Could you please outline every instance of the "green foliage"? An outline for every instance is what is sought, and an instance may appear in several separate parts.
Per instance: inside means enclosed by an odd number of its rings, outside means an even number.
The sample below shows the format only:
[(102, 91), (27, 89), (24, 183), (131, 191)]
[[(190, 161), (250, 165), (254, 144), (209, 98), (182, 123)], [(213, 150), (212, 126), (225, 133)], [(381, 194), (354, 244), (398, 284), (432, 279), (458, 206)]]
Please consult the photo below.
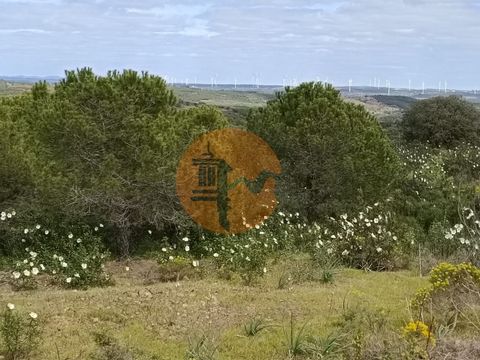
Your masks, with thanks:
[(29, 195), (32, 189), (32, 181), (29, 163), (32, 158), (25, 149), (25, 140), (22, 136), (25, 130), (22, 122), (17, 119), (15, 115), (23, 111), (27, 103), (25, 95), (16, 97), (6, 98), (0, 98), (0, 204), (11, 203), (20, 196)]
[(342, 99), (339, 92), (329, 85), (325, 86), (320, 83), (306, 83), (294, 88), (286, 88), (285, 92), (278, 93), (275, 99), (268, 102), (266, 107), (253, 110), (248, 118), (248, 129), (256, 133), (269, 143), (281, 161), (283, 173), (279, 185), (280, 203), (293, 211), (298, 211), (308, 215), (310, 219), (319, 219), (326, 215), (337, 214), (356, 207), (363, 203), (372, 203), (387, 196), (395, 181), (398, 165), (397, 155), (374, 117), (366, 111), (364, 107), (346, 102)]
[(184, 149), (194, 138), (207, 131), (226, 126), (228, 121), (218, 110), (208, 107), (180, 109), (173, 94), (161, 78), (144, 73), (139, 74), (133, 71), (110, 72), (105, 76), (97, 76), (89, 69), (67, 71), (65, 79), (55, 85), (52, 92), (47, 91), (46, 83), (38, 83), (33, 87), (31, 96), (24, 109), (13, 114), (12, 119), (21, 119), (27, 129), (28, 145), (36, 158), (32, 166), (37, 192), (36, 202), (41, 204), (58, 217), (67, 217), (72, 221), (100, 219), (109, 225), (111, 237), (117, 239), (116, 249), (123, 255), (129, 254), (131, 242), (139, 228), (149, 225), (160, 230), (172, 231), (172, 227), (190, 226), (190, 222), (183, 214), (175, 194), (175, 173), (177, 163)]
[(452, 148), (464, 142), (468, 142), (472, 144), (479, 144), (480, 138), (480, 111), (472, 104), (456, 96), (450, 96), (448, 97), (437, 97), (416, 102), (405, 114), (403, 120), (403, 126), (404, 136), (407, 141), (418, 141), (424, 143), (428, 143), (435, 147)]
[(347, 214), (342, 215), (337, 219), (331, 217), (326, 225), (324, 231), (319, 234), (318, 239), (315, 244), (314, 257), (319, 253), (326, 253), (333, 254), (345, 264), (352, 267), (375, 270), (383, 270), (395, 268), (395, 260), (401, 247), (401, 243), (394, 231), (392, 219), (393, 215), (386, 207), (379, 203), (375, 203), (374, 206), (368, 206), (362, 211), (352, 217)]
[[(427, 233), (432, 224), (436, 222), (443, 223), (447, 222), (454, 223), (458, 221), (458, 203), (470, 202), (474, 196), (474, 185), (470, 180), (466, 181), (460, 172), (451, 171), (454, 167), (456, 160), (462, 157), (457, 150), (434, 149), (424, 146), (415, 146), (411, 145), (399, 147), (399, 151), (403, 164), (402, 172), (403, 177), (399, 184), (399, 189), (396, 193), (394, 204), (397, 213), (416, 218), (418, 222)], [(471, 163), (469, 167), (474, 172), (480, 163)], [(463, 167), (465, 172), (470, 172), (467, 167)]]
[(274, 325), (269, 324), (264, 320), (260, 318), (253, 318), (246, 324), (245, 324), (243, 329), (244, 333), (247, 337), (251, 337), (255, 336), (262, 331)]
[(41, 340), (41, 335), (40, 326), (37, 314), (32, 312), (27, 316), (19, 314), (15, 308), (15, 304), (8, 304), (6, 309), (0, 315), (0, 328), (1, 344), (2, 348), (1, 353), (6, 360), (13, 360), (30, 359), (32, 354), (38, 346)]
[(42, 275), (50, 278), (55, 282), (63, 287), (70, 288), (85, 288), (91, 286), (102, 286), (110, 283), (110, 279), (103, 269), (109, 254), (103, 248), (101, 238), (97, 233), (98, 227), (92, 230), (87, 227), (78, 227), (70, 231), (66, 229), (51, 230), (39, 224), (29, 227), (18, 226), (12, 228), (9, 233), (16, 240), (17, 246), (13, 252), (15, 265), (11, 275), (13, 286), (17, 289), (31, 289), (36, 288)]

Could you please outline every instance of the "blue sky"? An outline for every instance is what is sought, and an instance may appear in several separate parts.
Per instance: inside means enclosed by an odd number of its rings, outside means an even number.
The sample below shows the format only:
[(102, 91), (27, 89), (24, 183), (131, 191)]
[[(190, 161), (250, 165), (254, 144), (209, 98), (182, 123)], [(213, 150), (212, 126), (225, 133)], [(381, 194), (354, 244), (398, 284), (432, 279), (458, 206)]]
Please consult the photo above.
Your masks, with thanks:
[(439, 81), (447, 81), (450, 88), (480, 88), (480, 0), (270, 0), (153, 1), (93, 0), (0, 0), (0, 75), (62, 75), (64, 69), (89, 66), (101, 74), (110, 69), (134, 68), (166, 76), (171, 80), (210, 83), (212, 76), (219, 83), (232, 83), (236, 77), (239, 83), (253, 83), (257, 77), (262, 84), (281, 84), (285, 81), (328, 80), (342, 86), (352, 79), (354, 84), (369, 84), (375, 77), (383, 83), (388, 79), (394, 87), (407, 86), (410, 78), (414, 87), (420, 87), (423, 80), (430, 87), (438, 87)]

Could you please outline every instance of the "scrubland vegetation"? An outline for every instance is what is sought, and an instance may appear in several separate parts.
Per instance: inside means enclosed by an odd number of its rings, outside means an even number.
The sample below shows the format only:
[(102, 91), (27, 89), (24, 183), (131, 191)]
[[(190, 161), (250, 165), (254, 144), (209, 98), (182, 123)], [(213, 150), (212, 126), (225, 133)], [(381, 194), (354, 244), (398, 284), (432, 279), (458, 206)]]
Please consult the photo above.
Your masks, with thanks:
[[(480, 358), (480, 111), (460, 98), (452, 97), (419, 101), (405, 108), (403, 118), (385, 128), (362, 105), (346, 102), (334, 88), (316, 82), (284, 90), (266, 103), (236, 113), (237, 119), (230, 119), (228, 110), (179, 100), (160, 77), (131, 71), (113, 72), (101, 78), (88, 69), (67, 72), (64, 80), (52, 87), (37, 82), (28, 93), (0, 98), (0, 266), (0, 355), (7, 359), (475, 359)], [(281, 162), (283, 171), (276, 184), (277, 210), (265, 223), (241, 235), (220, 236), (200, 230), (183, 211), (175, 194), (175, 174), (178, 160), (189, 144), (203, 132), (231, 126), (242, 127), (259, 135), (273, 148)]]

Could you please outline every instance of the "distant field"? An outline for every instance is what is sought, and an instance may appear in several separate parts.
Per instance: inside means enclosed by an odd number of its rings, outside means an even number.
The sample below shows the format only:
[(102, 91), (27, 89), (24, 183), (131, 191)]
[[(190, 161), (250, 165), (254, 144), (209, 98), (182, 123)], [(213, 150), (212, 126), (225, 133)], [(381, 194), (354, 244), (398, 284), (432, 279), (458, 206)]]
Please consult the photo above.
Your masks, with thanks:
[(0, 80), (0, 96), (10, 95), (14, 95), (22, 93), (26, 91), (30, 90), (32, 84), (15, 83)]
[(256, 107), (265, 105), (267, 101), (273, 98), (273, 95), (260, 92), (250, 91), (218, 90), (213, 90), (179, 87), (174, 87), (173, 89), (176, 95), (184, 101), (188, 103), (200, 103), (225, 107)]

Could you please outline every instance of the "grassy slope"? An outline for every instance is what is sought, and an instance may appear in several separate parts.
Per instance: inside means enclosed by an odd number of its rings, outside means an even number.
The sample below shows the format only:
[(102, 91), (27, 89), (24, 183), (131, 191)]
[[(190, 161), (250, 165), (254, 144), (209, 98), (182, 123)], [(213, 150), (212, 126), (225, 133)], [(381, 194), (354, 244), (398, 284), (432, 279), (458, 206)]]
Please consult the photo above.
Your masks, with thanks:
[(247, 287), (208, 276), (202, 280), (144, 285), (144, 279), (157, 271), (157, 265), (142, 261), (130, 264), (131, 271), (126, 272), (124, 267), (117, 263), (110, 266), (117, 282), (116, 286), (85, 291), (73, 291), (48, 288), (31, 292), (12, 292), (4, 288), (0, 293), (0, 305), (11, 301), (22, 311), (36, 311), (46, 324), (44, 332), (45, 341), (36, 359), (49, 360), (57, 359), (56, 350), (58, 346), (61, 359), (85, 359), (95, 348), (92, 333), (105, 330), (124, 345), (132, 349), (137, 353), (162, 359), (183, 359), (190, 338), (206, 333), (218, 340), (220, 359), (285, 359), (283, 326), (274, 327), (252, 338), (241, 337), (243, 325), (256, 315), (277, 324), (287, 324), (292, 311), (299, 327), (307, 321), (307, 333), (313, 335), (326, 335), (346, 306), (351, 309), (359, 307), (386, 312), (393, 326), (400, 328), (409, 317), (406, 302), (426, 281), (406, 272), (386, 273), (369, 273), (353, 270), (341, 270), (334, 285), (324, 285), (317, 283), (307, 283), (282, 290), (277, 288), (278, 280), (283, 270), (282, 266), (277, 265), (254, 287)]

